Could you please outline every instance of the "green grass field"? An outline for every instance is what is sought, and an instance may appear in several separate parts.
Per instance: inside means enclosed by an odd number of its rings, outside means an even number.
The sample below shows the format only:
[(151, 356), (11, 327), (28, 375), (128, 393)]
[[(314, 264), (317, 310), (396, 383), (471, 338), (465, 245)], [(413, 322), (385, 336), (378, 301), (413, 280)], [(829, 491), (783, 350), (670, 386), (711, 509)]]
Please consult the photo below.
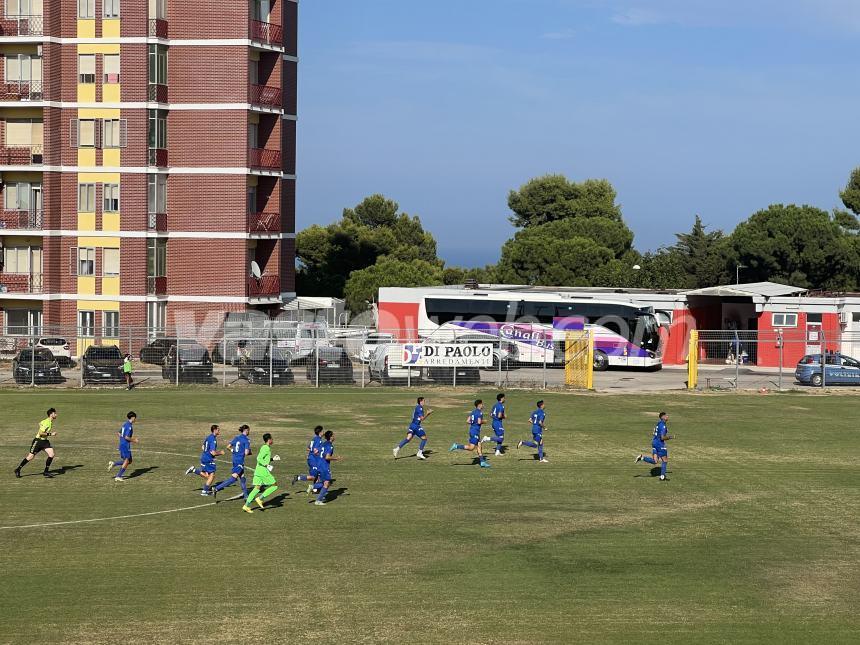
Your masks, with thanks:
[[(860, 626), (860, 502), (858, 470), (860, 402), (853, 396), (781, 395), (719, 395), (615, 396), (547, 394), (549, 465), (533, 461), (533, 451), (512, 449), (517, 438), (526, 438), (535, 393), (509, 392), (509, 452), (483, 471), (464, 453), (447, 453), (450, 443), (467, 438), (464, 422), (475, 392), (428, 391), (430, 460), (414, 460), (415, 442), (395, 462), (390, 450), (404, 435), (415, 392), (371, 390), (243, 392), (183, 389), (150, 391), (0, 393), (0, 566), (0, 642), (33, 642), (504, 643), (572, 642), (655, 643), (857, 643)], [(211, 422), (222, 424), (224, 444), (242, 422), (250, 423), (254, 448), (265, 430), (275, 434), (274, 451), (285, 458), (275, 471), (283, 487), (271, 508), (248, 516), (236, 501), (213, 504), (198, 495), (200, 478), (185, 477)], [(334, 467), (338, 497), (326, 507), (315, 507), (287, 478), (304, 468), (304, 444), (316, 422), (337, 431), (336, 451), (346, 459)], [(58, 407), (55, 467), (66, 470), (51, 481), (40, 477), (42, 455), (16, 480), (12, 474), (46, 408)], [(671, 413), (670, 482), (661, 482), (633, 457), (648, 447), (656, 413), (664, 407)], [(122, 484), (114, 484), (105, 466), (116, 454), (115, 433), (129, 408), (139, 413), (134, 468), (143, 471)], [(84, 521), (172, 510), (189, 510), (92, 522)], [(53, 522), (75, 522), (34, 528), (8, 528)], [(495, 391), (477, 393), (490, 402)]]

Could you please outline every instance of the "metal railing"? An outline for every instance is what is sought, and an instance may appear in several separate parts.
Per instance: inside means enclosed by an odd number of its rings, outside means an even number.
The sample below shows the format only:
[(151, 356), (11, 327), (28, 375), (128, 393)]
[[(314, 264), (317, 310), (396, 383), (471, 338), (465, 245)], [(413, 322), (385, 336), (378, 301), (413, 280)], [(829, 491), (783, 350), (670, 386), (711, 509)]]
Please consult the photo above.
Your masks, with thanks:
[(165, 232), (168, 230), (167, 225), (168, 217), (166, 213), (148, 213), (147, 222), (147, 226), (148, 230), (160, 232)]
[(278, 87), (263, 85), (251, 84), (249, 90), (249, 102), (254, 105), (278, 108), (282, 108), (282, 90)]
[(43, 100), (43, 81), (6, 81), (0, 85), (0, 101), (38, 101)]
[(168, 20), (156, 18), (148, 20), (148, 35), (152, 38), (168, 38)]
[(168, 101), (168, 85), (164, 84), (148, 83), (148, 101), (152, 102), (167, 103)]
[(260, 278), (248, 277), (246, 292), (249, 298), (276, 296), (280, 296), (280, 277), (276, 275), (268, 275), (264, 274)]
[(0, 36), (30, 36), (43, 35), (44, 29), (44, 19), (42, 15), (29, 15), (7, 16), (0, 17)]
[(248, 214), (247, 225), (247, 232), (252, 234), (255, 233), (281, 233), (281, 217), (279, 212), (260, 212), (258, 213), (252, 213)]
[(11, 273), (2, 272), (0, 275), (0, 293), (42, 293), (43, 289), (43, 274)]
[(148, 166), (165, 167), (168, 165), (168, 149), (152, 148), (148, 148)]
[(147, 276), (147, 295), (164, 295), (167, 291), (167, 276)]
[(29, 146), (15, 147), (0, 147), (0, 165), (39, 165), (43, 163), (43, 147), (40, 143)]
[(0, 229), (9, 229), (38, 230), (43, 227), (43, 209), (32, 209), (30, 210), (6, 210), (0, 211)]
[(248, 163), (251, 168), (269, 170), (281, 170), (282, 166), (282, 154), (280, 150), (253, 148), (249, 148)]
[(250, 20), (249, 26), (250, 38), (252, 41), (264, 43), (270, 45), (279, 46), (283, 46), (283, 30), (281, 26), (272, 23), (255, 20)]

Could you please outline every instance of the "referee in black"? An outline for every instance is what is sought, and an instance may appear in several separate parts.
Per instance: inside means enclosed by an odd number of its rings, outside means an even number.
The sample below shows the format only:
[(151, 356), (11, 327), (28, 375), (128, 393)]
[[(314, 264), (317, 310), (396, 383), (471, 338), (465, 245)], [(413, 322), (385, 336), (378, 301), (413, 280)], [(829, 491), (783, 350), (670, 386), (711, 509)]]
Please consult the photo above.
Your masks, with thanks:
[(35, 457), (40, 452), (44, 450), (47, 456), (43, 476), (47, 478), (54, 478), (53, 474), (49, 472), (49, 468), (54, 458), (54, 451), (48, 438), (57, 434), (53, 429), (53, 422), (57, 416), (57, 411), (53, 407), (47, 410), (47, 417), (39, 423), (39, 427), (28, 453), (18, 466), (14, 471), (16, 477), (21, 478), (21, 469)]

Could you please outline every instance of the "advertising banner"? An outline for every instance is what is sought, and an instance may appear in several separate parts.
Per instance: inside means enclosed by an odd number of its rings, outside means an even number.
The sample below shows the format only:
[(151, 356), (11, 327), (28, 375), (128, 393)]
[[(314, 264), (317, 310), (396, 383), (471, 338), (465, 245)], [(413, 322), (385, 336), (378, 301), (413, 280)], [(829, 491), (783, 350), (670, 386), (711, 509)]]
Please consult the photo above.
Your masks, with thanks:
[(465, 343), (463, 344), (406, 344), (402, 346), (403, 366), (428, 367), (491, 367), (493, 363), (493, 345), (489, 343)]

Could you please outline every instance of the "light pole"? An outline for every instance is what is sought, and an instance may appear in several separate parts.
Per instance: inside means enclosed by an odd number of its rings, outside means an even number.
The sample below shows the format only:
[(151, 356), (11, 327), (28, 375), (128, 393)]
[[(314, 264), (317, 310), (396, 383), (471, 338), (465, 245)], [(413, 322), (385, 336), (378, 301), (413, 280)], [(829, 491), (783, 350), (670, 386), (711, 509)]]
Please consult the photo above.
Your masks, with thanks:
[(739, 285), (739, 275), (740, 269), (744, 269), (748, 268), (748, 266), (741, 264), (737, 264), (736, 267), (736, 285)]

